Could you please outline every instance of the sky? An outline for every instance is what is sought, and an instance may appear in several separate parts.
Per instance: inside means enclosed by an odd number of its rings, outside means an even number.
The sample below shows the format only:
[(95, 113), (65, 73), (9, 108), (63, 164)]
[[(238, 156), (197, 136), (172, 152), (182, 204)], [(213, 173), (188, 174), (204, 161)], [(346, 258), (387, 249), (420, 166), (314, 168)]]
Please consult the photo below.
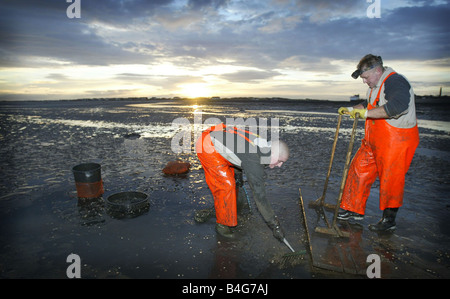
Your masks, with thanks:
[(369, 53), (381, 56), (385, 64), (407, 77), (417, 95), (438, 95), (441, 86), (445, 95), (450, 95), (450, 8), (449, 0), (397, 0), (149, 0), (1, 0), (0, 5), (0, 100), (48, 100), (90, 98), (141, 97), (280, 97), (296, 99), (308, 98), (334, 100), (347, 100), (356, 93), (364, 98), (368, 87), (359, 79), (355, 80), (350, 76), (361, 58)]

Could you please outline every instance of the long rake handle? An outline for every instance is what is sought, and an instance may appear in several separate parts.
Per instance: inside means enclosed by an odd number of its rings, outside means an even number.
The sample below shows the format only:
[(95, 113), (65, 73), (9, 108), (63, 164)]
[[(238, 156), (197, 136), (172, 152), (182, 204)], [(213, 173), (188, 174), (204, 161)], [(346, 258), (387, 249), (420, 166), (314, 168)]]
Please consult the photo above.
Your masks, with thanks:
[(330, 176), (335, 153), (336, 146), (338, 139), (341, 121), (342, 119), (342, 115), (340, 114), (339, 113), (338, 118), (337, 125), (334, 138), (331, 154), (328, 170), (327, 175), (324, 186), (323, 192), (321, 197), (316, 200), (313, 204), (323, 205), (325, 198), (327, 190), (328, 183)]
[(338, 210), (339, 210), (346, 181), (349, 168), (350, 160), (353, 148), (354, 141), (356, 133), (356, 129), (359, 117), (359, 113), (356, 113), (355, 118), (353, 125), (350, 142), (349, 145), (347, 153), (346, 160), (340, 187), (339, 195), (335, 209), (334, 214), (332, 227), (335, 227), (337, 218)]

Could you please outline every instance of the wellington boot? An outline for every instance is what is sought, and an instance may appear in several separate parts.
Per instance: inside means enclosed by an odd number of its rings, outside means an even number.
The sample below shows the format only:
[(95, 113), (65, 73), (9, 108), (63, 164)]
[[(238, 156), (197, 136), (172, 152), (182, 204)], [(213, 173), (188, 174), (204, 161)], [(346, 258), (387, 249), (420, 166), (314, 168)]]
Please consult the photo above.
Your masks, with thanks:
[(235, 235), (228, 226), (217, 223), (215, 229), (218, 234), (224, 237), (229, 239), (233, 239), (235, 236)]
[(362, 220), (364, 219), (364, 215), (363, 215), (353, 212), (347, 210), (341, 209), (337, 215), (337, 219), (346, 221), (349, 220)]
[(377, 224), (369, 225), (369, 229), (372, 231), (379, 232), (393, 231), (396, 227), (396, 224), (395, 220), (398, 209), (399, 208), (386, 208), (383, 212), (383, 216), (382, 218)]

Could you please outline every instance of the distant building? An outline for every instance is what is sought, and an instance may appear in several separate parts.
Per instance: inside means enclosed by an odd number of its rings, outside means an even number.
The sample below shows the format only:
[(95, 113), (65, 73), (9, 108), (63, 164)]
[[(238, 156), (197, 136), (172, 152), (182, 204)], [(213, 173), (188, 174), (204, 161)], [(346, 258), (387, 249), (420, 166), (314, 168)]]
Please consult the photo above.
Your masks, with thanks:
[(360, 100), (359, 95), (358, 93), (358, 95), (354, 95), (350, 97), (350, 101), (356, 101)]
[(211, 97), (211, 100), (220, 100), (220, 97), (218, 96), (215, 96)]

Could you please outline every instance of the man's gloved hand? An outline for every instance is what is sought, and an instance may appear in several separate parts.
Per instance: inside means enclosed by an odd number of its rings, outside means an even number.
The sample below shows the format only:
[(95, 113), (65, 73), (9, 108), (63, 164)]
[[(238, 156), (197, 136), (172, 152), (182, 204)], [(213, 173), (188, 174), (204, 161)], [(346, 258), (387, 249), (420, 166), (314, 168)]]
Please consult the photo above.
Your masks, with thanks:
[(283, 229), (282, 230), (281, 226), (277, 226), (272, 229), (274, 237), (280, 241), (281, 242), (283, 242), (283, 240), (285, 237), (285, 235)]
[(280, 241), (281, 242), (283, 242), (283, 240), (285, 237), (284, 231), (283, 231), (277, 218), (275, 217), (268, 225), (272, 230), (274, 237)]
[(368, 110), (366, 109), (352, 109), (354, 110), (350, 111), (350, 117), (354, 119), (355, 118), (357, 113), (359, 113), (359, 118), (365, 119), (367, 118), (367, 114)]
[(341, 115), (348, 114), (350, 114), (350, 113), (353, 109), (353, 107), (341, 107), (338, 109), (338, 113)]

